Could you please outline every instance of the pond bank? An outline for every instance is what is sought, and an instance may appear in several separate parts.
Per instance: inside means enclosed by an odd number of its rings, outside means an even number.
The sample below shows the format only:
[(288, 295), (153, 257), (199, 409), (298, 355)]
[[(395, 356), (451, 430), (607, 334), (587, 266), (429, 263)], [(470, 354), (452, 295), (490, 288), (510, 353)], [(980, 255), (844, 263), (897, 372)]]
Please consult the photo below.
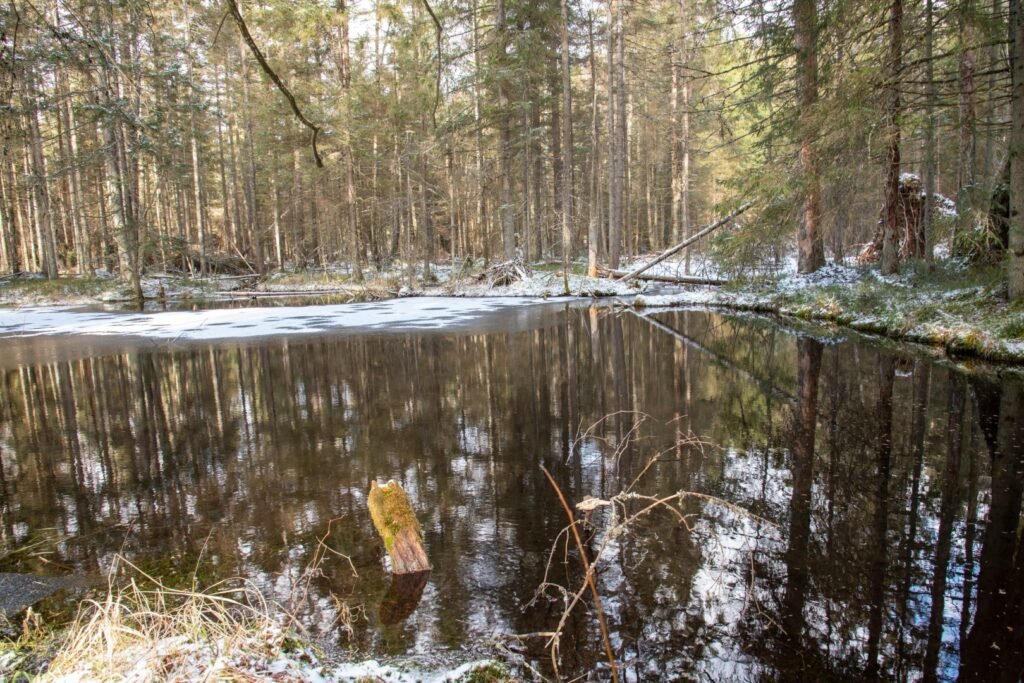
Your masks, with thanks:
[[(949, 355), (973, 357), (1001, 363), (1024, 364), (1024, 305), (1007, 303), (1001, 268), (969, 268), (953, 259), (938, 262), (929, 273), (923, 266), (906, 266), (901, 276), (881, 277), (876, 268), (832, 264), (810, 275), (791, 273), (736, 279), (722, 287), (661, 288), (662, 294), (648, 294), (645, 286), (573, 274), (568, 279), (571, 297), (630, 297), (636, 307), (709, 306), (766, 313), (834, 324), (893, 339), (942, 347)], [(506, 284), (492, 285), (479, 272), (445, 266), (433, 268), (430, 281), (409, 287), (407, 274), (399, 270), (382, 273), (356, 284), (344, 268), (326, 271), (279, 273), (263, 279), (214, 276), (206, 279), (158, 275), (146, 279), (145, 291), (151, 306), (170, 308), (206, 303), (270, 300), (274, 303), (325, 304), (369, 302), (408, 296), (547, 298), (565, 295), (565, 282), (558, 268), (535, 266), (527, 276)], [(66, 306), (107, 304), (122, 301), (124, 292), (118, 281), (108, 278), (65, 278), (54, 282), (32, 278), (9, 278), (0, 284), (0, 306)]]
[(892, 339), (942, 347), (950, 355), (975, 357), (994, 362), (1024, 364), (1024, 305), (1007, 303), (1001, 272), (996, 268), (969, 270), (945, 261), (929, 273), (922, 268), (908, 268), (900, 276), (882, 277), (874, 268), (831, 265), (809, 275), (789, 274), (738, 281), (718, 289), (694, 289), (658, 295), (639, 295), (633, 300), (636, 307), (699, 305), (760, 312), (839, 325), (861, 332), (881, 335)]
[(46, 625), (30, 608), (20, 621), (20, 637), (0, 640), (0, 676), (2, 680), (64, 683), (104, 680), (146, 681), (161, 680), (231, 680), (332, 683), (355, 681), (377, 683), (499, 683), (515, 680), (505, 665), (491, 659), (448, 662), (439, 657), (421, 663), (416, 660), (382, 663), (375, 659), (348, 658), (335, 652), (337, 646), (323, 645), (288, 626), (296, 620), (276, 608), (245, 582), (222, 582), (204, 593), (173, 589), (159, 585), (142, 588), (134, 580), (122, 589), (111, 588), (104, 597), (81, 603), (77, 617), (66, 627)]

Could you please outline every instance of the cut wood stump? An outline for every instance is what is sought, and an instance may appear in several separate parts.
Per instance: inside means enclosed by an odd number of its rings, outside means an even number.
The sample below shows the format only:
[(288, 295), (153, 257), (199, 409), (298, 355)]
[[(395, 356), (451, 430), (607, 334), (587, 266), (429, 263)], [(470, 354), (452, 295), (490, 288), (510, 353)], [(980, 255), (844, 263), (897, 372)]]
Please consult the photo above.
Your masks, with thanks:
[(397, 575), (425, 572), (431, 569), (423, 544), (422, 532), (415, 514), (401, 485), (392, 480), (381, 486), (372, 481), (368, 499), (369, 510), (375, 527), (382, 539), (392, 562), (393, 573)]

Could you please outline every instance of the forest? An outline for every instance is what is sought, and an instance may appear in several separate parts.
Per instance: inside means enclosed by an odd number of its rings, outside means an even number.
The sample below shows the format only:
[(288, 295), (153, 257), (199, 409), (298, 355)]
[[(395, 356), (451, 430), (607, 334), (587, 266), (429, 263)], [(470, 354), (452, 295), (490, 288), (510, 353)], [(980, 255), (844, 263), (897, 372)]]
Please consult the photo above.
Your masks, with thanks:
[(0, 9), (0, 128), (0, 271), (64, 275), (114, 273), (141, 297), (140, 275), (150, 270), (197, 274), (311, 269), (345, 262), (357, 281), (394, 263), (441, 262), (587, 258), (589, 272), (674, 244), (745, 201), (753, 204), (739, 227), (717, 235), (712, 246), (723, 268), (744, 271), (797, 253), (800, 273), (846, 258), (879, 259), (882, 273), (896, 273), (902, 260), (930, 260), (937, 251), (1003, 262), (1011, 300), (1024, 292), (1024, 242), (1016, 199), (1024, 194), (1024, 171), (1013, 152), (1024, 144), (1024, 62), (1013, 58), (1023, 39), (1019, 1), (886, 0), (770, 3), (737, 0), (551, 1), (412, 0), (211, 2), (203, 0), (7, 0)]

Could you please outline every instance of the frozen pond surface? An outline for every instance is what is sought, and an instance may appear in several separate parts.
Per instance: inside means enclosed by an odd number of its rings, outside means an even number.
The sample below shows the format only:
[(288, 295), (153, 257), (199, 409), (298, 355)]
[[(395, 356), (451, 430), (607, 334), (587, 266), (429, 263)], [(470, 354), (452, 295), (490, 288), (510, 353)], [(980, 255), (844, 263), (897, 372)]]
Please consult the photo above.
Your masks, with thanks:
[[(0, 500), (0, 572), (101, 576), (118, 553), (171, 584), (207, 586), (226, 577), (245, 577), (294, 613), (310, 631), (341, 649), (379, 658), (431, 655), (466, 661), (492, 654), (493, 638), (515, 646), (535, 666), (552, 673), (543, 640), (509, 641), (508, 636), (554, 629), (563, 606), (560, 596), (532, 601), (566, 518), (539, 466), (548, 467), (569, 499), (607, 498), (630, 486), (651, 497), (689, 490), (730, 504), (690, 497), (684, 505), (685, 522), (669, 513), (648, 516), (610, 544), (596, 578), (625, 680), (1016, 680), (1020, 677), (1024, 562), (1019, 531), (1024, 480), (1024, 389), (1015, 375), (982, 369), (969, 375), (902, 349), (802, 336), (763, 319), (698, 311), (632, 311), (539, 301), (411, 299), (345, 306), (128, 314), (25, 310), (0, 314)], [(417, 600), (403, 602), (390, 580), (365, 506), (368, 481), (401, 480), (420, 516), (433, 569)], [(566, 624), (559, 665), (563, 676), (607, 677), (596, 620), (581, 611)], [(577, 589), (579, 560), (559, 547), (547, 580)], [(585, 532), (594, 553), (609, 519), (598, 509)], [(353, 565), (330, 553), (317, 572), (308, 573), (321, 539)], [(679, 441), (692, 432), (703, 444)]]
[(341, 330), (424, 330), (461, 327), (484, 315), (545, 302), (539, 299), (410, 297), (363, 303), (318, 306), (250, 307), (212, 308), (200, 310), (129, 313), (64, 310), (47, 307), (0, 308), (0, 336), (81, 335), (126, 336), (163, 340), (221, 340), (281, 335), (310, 334)]

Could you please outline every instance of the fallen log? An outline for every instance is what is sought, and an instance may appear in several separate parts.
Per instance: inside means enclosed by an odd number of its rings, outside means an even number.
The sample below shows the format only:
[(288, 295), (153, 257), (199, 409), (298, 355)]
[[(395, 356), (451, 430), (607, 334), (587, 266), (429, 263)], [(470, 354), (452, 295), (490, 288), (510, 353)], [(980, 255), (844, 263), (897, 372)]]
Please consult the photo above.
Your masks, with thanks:
[(728, 223), (751, 207), (751, 203), (746, 203), (731, 213), (702, 228), (695, 234), (676, 245), (664, 251), (652, 261), (627, 273), (618, 279), (622, 281), (627, 281), (637, 277), (642, 273), (654, 266), (686, 248), (701, 238), (709, 234), (718, 228)]
[[(727, 284), (726, 280), (718, 278), (694, 276), (679, 276), (657, 275), (639, 274), (641, 275), (633, 275), (633, 279), (674, 284), (684, 284), (707, 285), (717, 286)], [(602, 270), (598, 273), (603, 277), (624, 279), (628, 272), (619, 270)]]
[(398, 575), (429, 571), (431, 567), (423, 546), (422, 532), (415, 514), (401, 485), (392, 480), (381, 486), (375, 481), (371, 482), (368, 503), (370, 514), (375, 527), (382, 539), (391, 559), (393, 573)]

